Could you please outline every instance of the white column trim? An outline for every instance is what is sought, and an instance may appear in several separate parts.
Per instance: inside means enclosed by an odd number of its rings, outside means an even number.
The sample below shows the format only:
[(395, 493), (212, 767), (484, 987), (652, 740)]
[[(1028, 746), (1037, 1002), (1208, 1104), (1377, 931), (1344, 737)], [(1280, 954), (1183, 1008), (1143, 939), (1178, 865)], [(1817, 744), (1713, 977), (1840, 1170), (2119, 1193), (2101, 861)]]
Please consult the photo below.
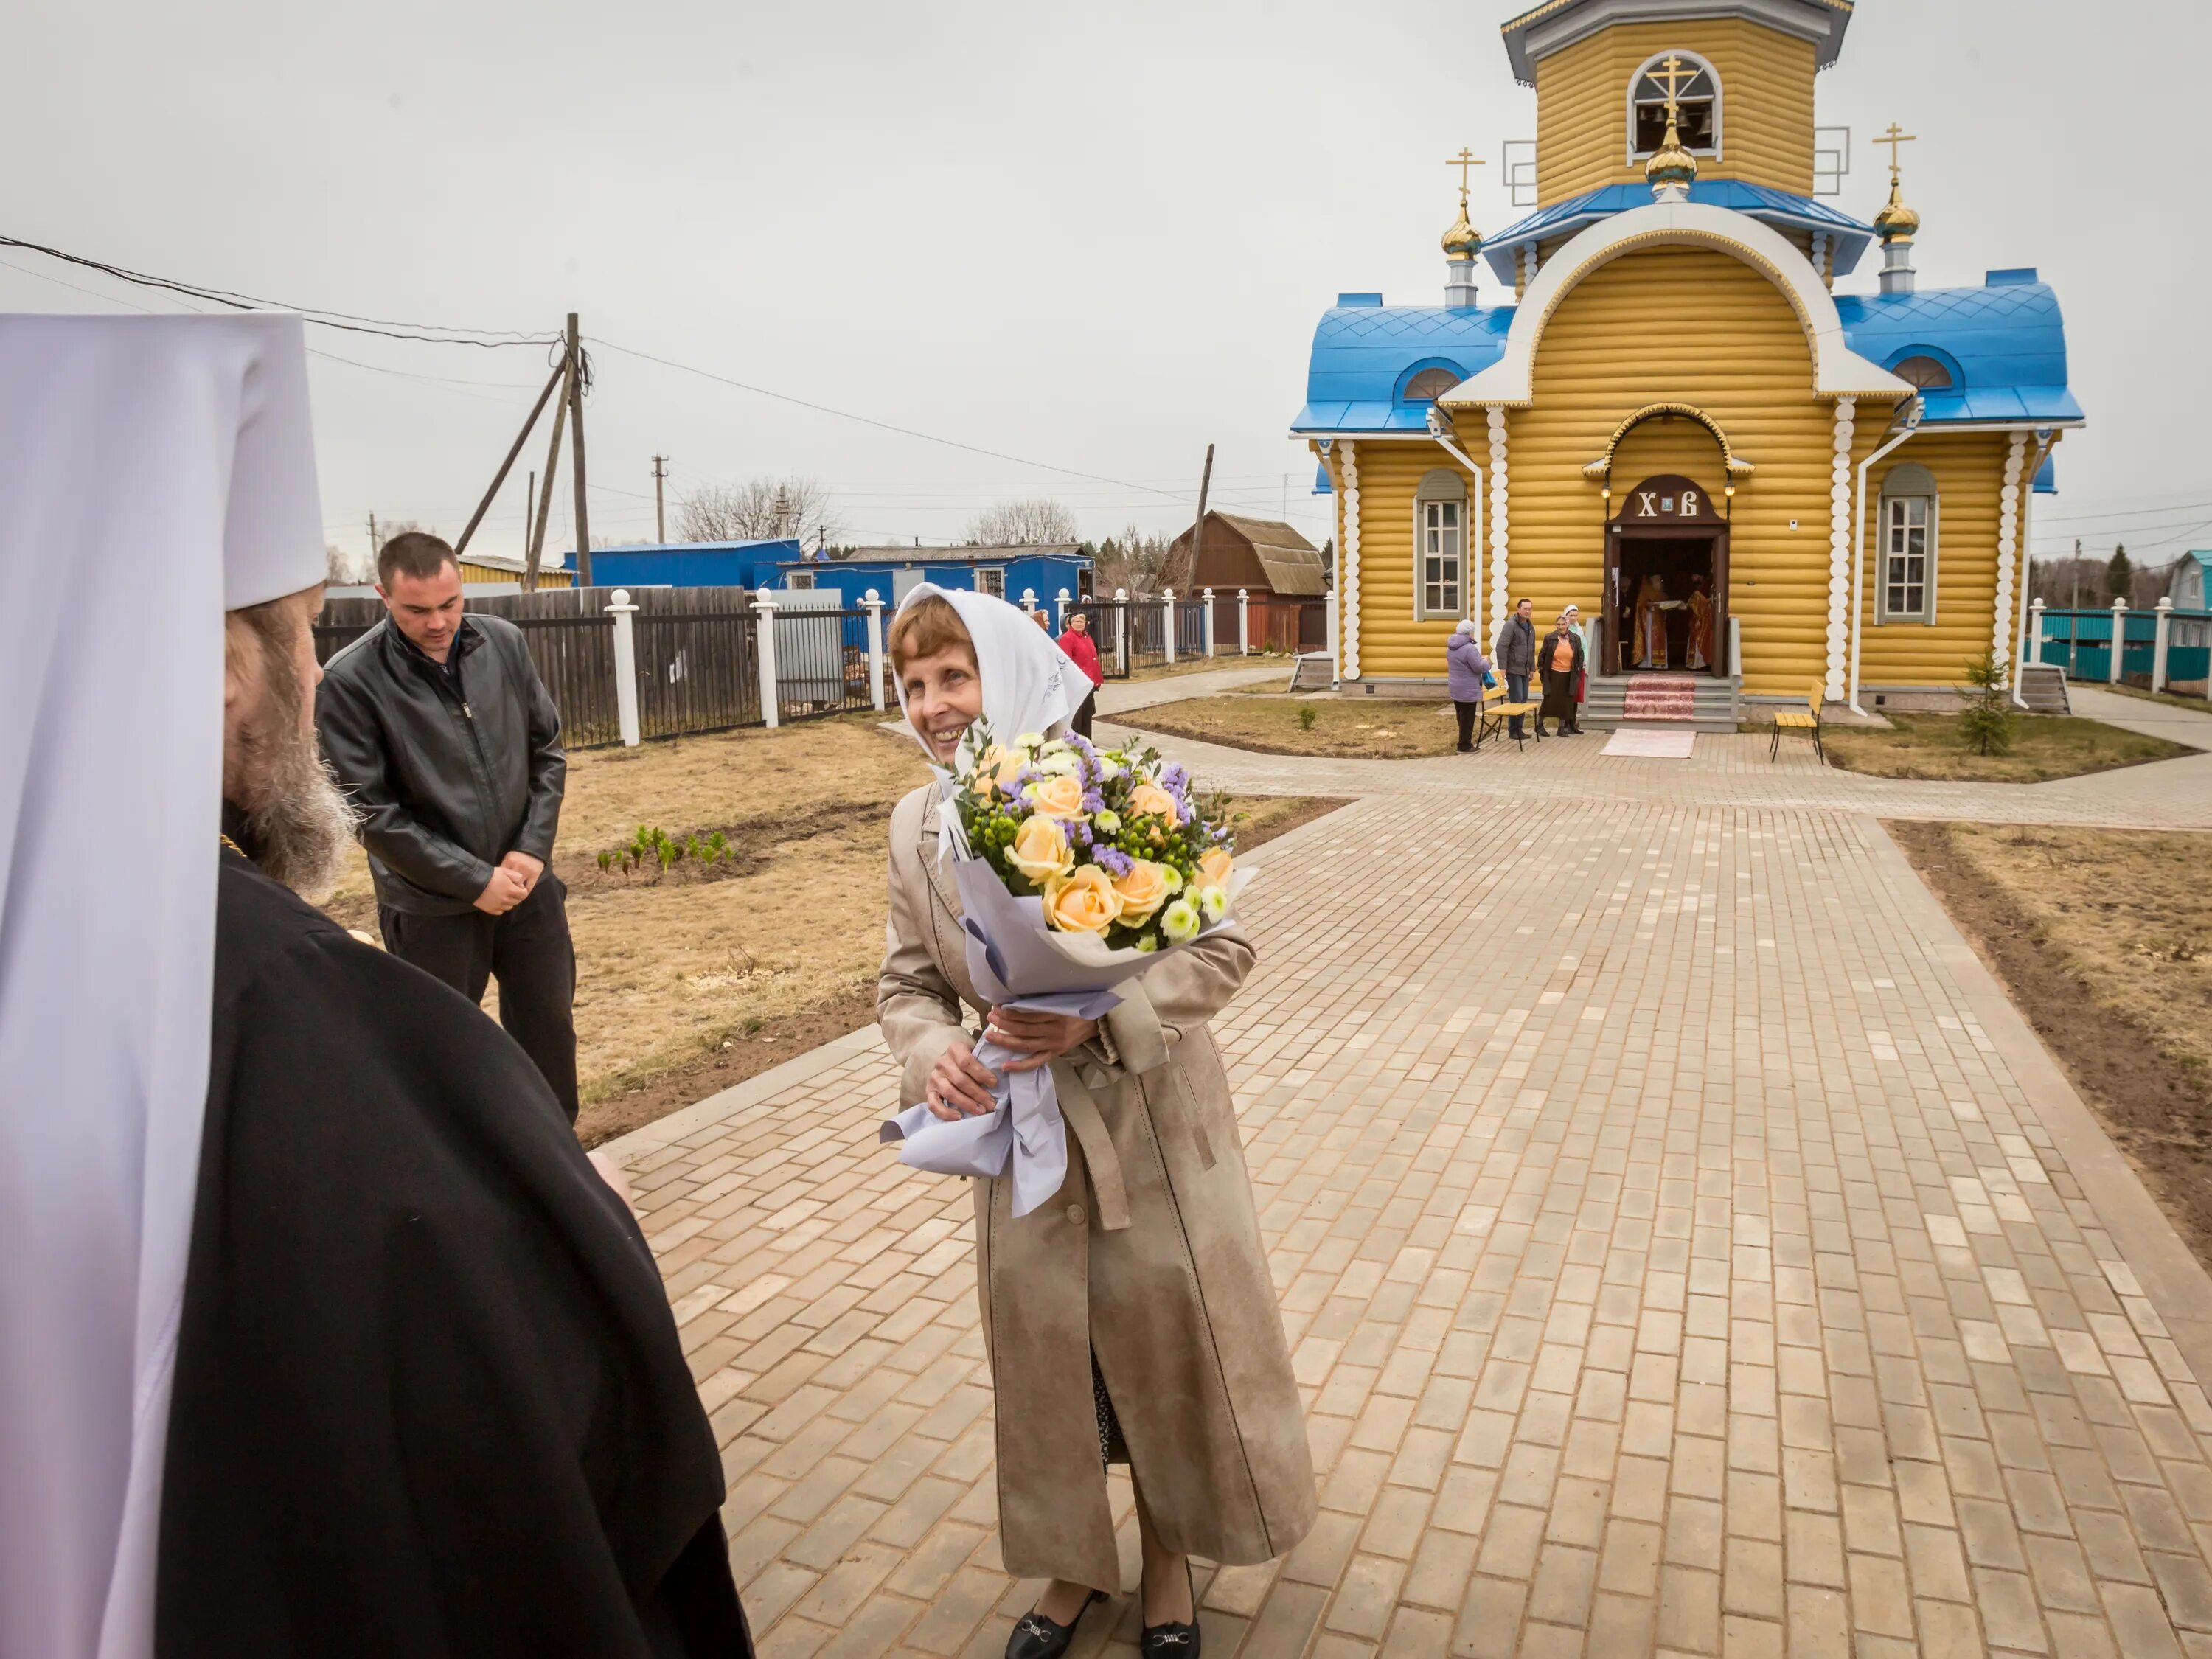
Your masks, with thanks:
[(1991, 652), (2000, 666), (2009, 663), (2013, 654), (2011, 639), (2015, 556), (2018, 543), (2027, 432), (2017, 428), (2011, 434), (2001, 495)]
[(1490, 629), (1492, 635), (1504, 624), (1509, 605), (1509, 538), (1508, 418), (1504, 409), (1493, 406), (1486, 410), (1490, 495), (1489, 511), (1491, 614)]
[(1346, 627), (1342, 629), (1343, 678), (1358, 679), (1360, 672), (1361, 619), (1360, 613), (1359, 492), (1356, 442), (1347, 439), (1341, 443), (1342, 471), (1344, 482), (1343, 599)]
[[(1860, 627), (1858, 586), (1855, 580), (1856, 558), (1864, 556), (1864, 550), (1852, 548), (1854, 521), (1851, 457), (1856, 429), (1856, 398), (1842, 396), (1834, 404), (1831, 501), (1831, 551), (1824, 679), (1825, 697), (1831, 702), (1840, 702), (1846, 696), (1850, 638)], [(1877, 549), (1882, 532), (1877, 525)]]

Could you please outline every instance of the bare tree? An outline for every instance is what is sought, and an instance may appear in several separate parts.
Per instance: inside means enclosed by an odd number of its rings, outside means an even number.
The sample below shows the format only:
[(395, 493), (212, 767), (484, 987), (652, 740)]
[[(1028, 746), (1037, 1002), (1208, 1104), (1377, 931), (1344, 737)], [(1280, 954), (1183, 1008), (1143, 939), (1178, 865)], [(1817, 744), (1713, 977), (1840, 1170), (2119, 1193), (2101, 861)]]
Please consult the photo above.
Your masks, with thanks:
[(1073, 513), (1061, 502), (1049, 497), (1000, 501), (971, 519), (964, 535), (969, 544), (979, 545), (1004, 546), (1076, 543), (1080, 535)]
[(1094, 561), (1094, 580), (1097, 591), (1106, 594), (1122, 588), (1133, 593), (1149, 593), (1158, 588), (1170, 538), (1142, 532), (1133, 525), (1127, 526), (1119, 538), (1109, 538), (1097, 548)]
[[(368, 579), (363, 570), (364, 562), (338, 544), (326, 544), (326, 581), (332, 586), (356, 585)], [(373, 572), (373, 561), (369, 561), (368, 568)]]
[(679, 541), (713, 542), (796, 538), (808, 551), (836, 540), (843, 526), (831, 509), (827, 486), (811, 477), (794, 476), (781, 478), (757, 477), (742, 484), (708, 483), (682, 496), (677, 505), (675, 530)]

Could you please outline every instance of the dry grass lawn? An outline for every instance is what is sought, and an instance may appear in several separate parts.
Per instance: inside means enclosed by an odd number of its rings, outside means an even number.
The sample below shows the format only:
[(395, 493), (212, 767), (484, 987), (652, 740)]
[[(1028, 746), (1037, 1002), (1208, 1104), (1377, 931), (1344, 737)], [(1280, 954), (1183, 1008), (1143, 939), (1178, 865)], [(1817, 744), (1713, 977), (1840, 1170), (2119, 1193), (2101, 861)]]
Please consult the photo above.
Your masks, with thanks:
[(2201, 1260), (2212, 1267), (2212, 887), (2203, 878), (2212, 859), (2212, 836), (2199, 833), (1905, 823), (1889, 826), (1965, 933), (1974, 941)]
[[(787, 726), (775, 733), (755, 730), (573, 755), (554, 868), (569, 888), (568, 913), (580, 966), (576, 1017), (586, 1141), (633, 1127), (869, 1020), (885, 917), (885, 823), (896, 799), (930, 775), (913, 741), (882, 730), (872, 715), (850, 715)], [(597, 854), (629, 842), (641, 824), (682, 839), (721, 831), (735, 854), (703, 870), (688, 860), (668, 871), (601, 872)], [(1241, 844), (1249, 847), (1338, 803), (1291, 798), (1230, 800)], [(325, 907), (339, 920), (374, 937), (376, 922), (365, 857), (356, 853), (349, 878)], [(682, 1075), (712, 1060), (714, 1078), (690, 1094)]]
[(2144, 687), (2138, 687), (2124, 684), (2118, 685), (2083, 682), (2093, 689), (2112, 691), (2142, 701), (2166, 704), (2199, 713), (2212, 712), (2212, 703), (2203, 696), (2195, 696), (2171, 691), (2153, 692)]
[(1449, 703), (1413, 700), (1295, 698), (1266, 694), (1235, 693), (1150, 707), (1113, 719), (1149, 733), (1184, 737), (1261, 753), (1343, 757), (1410, 758), (1452, 753), (1457, 742), (1455, 711)]
[(2021, 715), (2015, 722), (2010, 751), (2003, 756), (1975, 754), (1962, 742), (1957, 717), (1943, 714), (1890, 714), (1894, 730), (1826, 726), (1821, 738), (1830, 763), (1845, 770), (1900, 779), (2023, 782), (2044, 781), (2171, 758), (2194, 752), (2164, 739), (2133, 733), (2087, 718), (2051, 715)]

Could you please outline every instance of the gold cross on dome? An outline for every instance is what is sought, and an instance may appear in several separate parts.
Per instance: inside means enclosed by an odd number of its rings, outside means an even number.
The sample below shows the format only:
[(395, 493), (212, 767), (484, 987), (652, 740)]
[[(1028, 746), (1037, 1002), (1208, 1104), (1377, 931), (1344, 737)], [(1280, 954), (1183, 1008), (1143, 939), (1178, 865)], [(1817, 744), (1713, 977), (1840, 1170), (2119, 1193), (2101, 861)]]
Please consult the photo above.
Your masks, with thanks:
[(1460, 189), (1463, 205), (1466, 201), (1468, 190), (1468, 171), (1471, 167), (1486, 164), (1484, 160), (1474, 156), (1468, 148), (1463, 147), (1457, 157), (1448, 160), (1446, 165), (1458, 167), (1462, 173)]
[(1678, 55), (1670, 54), (1659, 67), (1665, 71), (1663, 76), (1656, 70), (1651, 72), (1650, 78), (1663, 84), (1666, 91), (1666, 105), (1670, 118), (1679, 114), (1679, 91), (1683, 83), (1694, 78), (1698, 71), (1685, 65)]
[(1902, 143), (1917, 141), (1917, 135), (1904, 133), (1897, 123), (1892, 122), (1887, 132), (1875, 137), (1873, 142), (1876, 144), (1887, 144), (1892, 151), (1891, 167), (1893, 185), (1898, 184), (1899, 178), (1899, 147)]

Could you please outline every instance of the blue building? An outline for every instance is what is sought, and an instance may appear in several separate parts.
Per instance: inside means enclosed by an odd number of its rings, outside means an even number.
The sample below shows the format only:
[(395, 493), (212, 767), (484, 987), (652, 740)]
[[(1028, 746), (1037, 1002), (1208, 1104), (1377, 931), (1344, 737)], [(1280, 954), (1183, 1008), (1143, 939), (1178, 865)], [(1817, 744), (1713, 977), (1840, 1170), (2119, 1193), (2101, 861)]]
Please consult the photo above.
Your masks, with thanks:
[(777, 585), (776, 574), (786, 562), (796, 564), (801, 558), (801, 546), (796, 538), (740, 541), (672, 544), (597, 549), (592, 552), (593, 581), (598, 586), (755, 587)]
[(948, 588), (986, 592), (1020, 603), (1024, 592), (1034, 592), (1040, 605), (1051, 604), (1063, 588), (1073, 597), (1087, 598), (1091, 594), (1092, 557), (1076, 544), (943, 549), (872, 547), (850, 550), (826, 557), (805, 555), (797, 539), (649, 545), (598, 550), (593, 552), (593, 579), (598, 586), (723, 586), (793, 591), (836, 590), (848, 608), (857, 606), (871, 588), (890, 605), (925, 580)]

